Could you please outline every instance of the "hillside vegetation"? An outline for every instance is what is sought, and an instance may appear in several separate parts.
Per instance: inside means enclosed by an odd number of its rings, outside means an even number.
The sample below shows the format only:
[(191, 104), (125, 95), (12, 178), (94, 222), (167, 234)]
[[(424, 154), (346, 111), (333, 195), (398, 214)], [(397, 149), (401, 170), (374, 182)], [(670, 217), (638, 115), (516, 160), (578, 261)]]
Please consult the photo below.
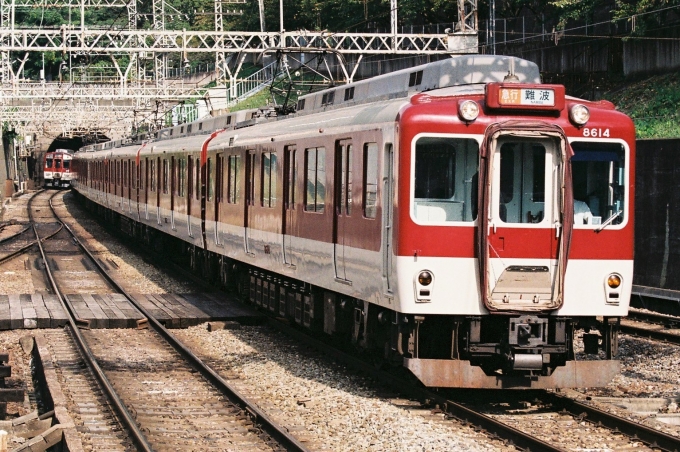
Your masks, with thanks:
[(675, 138), (680, 137), (680, 111), (678, 107), (680, 103), (680, 73), (672, 73), (655, 76), (622, 86), (615, 90), (605, 94), (604, 98), (613, 102), (619, 110), (629, 115), (634, 121), (636, 128), (636, 134), (638, 138)]

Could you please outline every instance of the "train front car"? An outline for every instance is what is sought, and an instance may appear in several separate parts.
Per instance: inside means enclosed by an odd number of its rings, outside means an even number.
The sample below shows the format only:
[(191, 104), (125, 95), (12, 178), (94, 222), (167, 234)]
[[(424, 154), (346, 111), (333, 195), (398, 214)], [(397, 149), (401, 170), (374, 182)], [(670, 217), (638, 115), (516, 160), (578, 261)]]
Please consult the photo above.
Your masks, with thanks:
[(49, 152), (45, 154), (43, 169), (43, 178), (45, 187), (69, 187), (75, 178), (75, 174), (72, 170), (71, 165), (73, 156), (70, 150), (62, 149), (58, 149), (53, 152)]
[[(398, 339), (392, 343), (404, 357), (405, 364), (427, 387), (538, 388), (605, 386), (619, 370), (619, 362), (613, 359), (617, 348), (617, 329), (620, 317), (627, 315), (633, 272), (634, 127), (631, 120), (605, 101), (593, 103), (566, 97), (562, 85), (542, 85), (535, 64), (514, 59), (504, 81), (497, 81), (498, 66), (469, 73), (471, 84), (430, 91), (413, 96), (400, 115), (400, 155), (396, 266), (399, 284)], [(576, 359), (577, 334), (582, 334), (586, 354), (601, 354), (597, 359)]]

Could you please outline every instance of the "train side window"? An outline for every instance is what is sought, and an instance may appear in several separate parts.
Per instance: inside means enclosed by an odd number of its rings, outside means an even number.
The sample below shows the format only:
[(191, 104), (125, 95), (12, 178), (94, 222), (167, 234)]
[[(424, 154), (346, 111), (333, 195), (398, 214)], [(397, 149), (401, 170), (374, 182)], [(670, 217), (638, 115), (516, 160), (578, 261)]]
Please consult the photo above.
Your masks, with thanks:
[(196, 162), (195, 167), (195, 194), (196, 200), (200, 199), (201, 193), (201, 175), (200, 160), (198, 157), (195, 162)]
[(369, 218), (375, 218), (377, 209), (378, 164), (378, 147), (377, 143), (365, 143), (363, 153), (363, 195), (362, 200), (364, 217)]
[(128, 163), (129, 162), (125, 161), (123, 163), (123, 187), (127, 187), (128, 183)]
[(325, 184), (326, 180), (325, 157), (325, 147), (319, 147), (317, 148), (308, 148), (305, 152), (305, 211), (323, 213), (325, 205)]
[(296, 167), (296, 148), (288, 146), (285, 151), (286, 153), (284, 157), (284, 198), (286, 205), (286, 209), (295, 209), (296, 197), (297, 165)]
[(183, 159), (179, 159), (179, 184), (178, 188), (180, 197), (185, 197), (186, 193), (186, 186), (187, 168), (186, 166), (187, 160), (182, 158)]
[(169, 163), (167, 159), (163, 159), (163, 161), (162, 166), (163, 164), (162, 173), (162, 189), (164, 194), (168, 194), (169, 178)]
[(574, 154), (571, 160), (572, 164), (573, 191), (574, 197), (574, 224), (578, 226), (589, 225), (596, 227), (616, 215), (611, 222), (612, 226), (623, 223), (626, 212), (626, 152), (624, 146), (618, 143), (578, 142), (571, 143)]
[(262, 154), (261, 177), (261, 205), (265, 207), (276, 207), (277, 166), (277, 157), (275, 152), (265, 152)]
[(194, 178), (194, 169), (193, 160), (190, 156), (187, 160), (187, 197), (192, 198), (193, 194), (194, 184), (193, 186)]
[(149, 163), (150, 181), (150, 190), (152, 191), (156, 191), (156, 180), (155, 159), (151, 159)]
[(240, 155), (230, 155), (228, 158), (228, 184), (227, 203), (236, 204), (240, 202), (241, 190), (240, 192), (241, 183)]
[(179, 195), (179, 187), (178, 180), (179, 182), (178, 174), (179, 170), (178, 159), (175, 158), (175, 156), (172, 156), (170, 162), (170, 190), (173, 195)]
[(206, 165), (206, 172), (207, 178), (206, 182), (207, 194), (207, 201), (213, 201), (214, 191), (213, 178), (211, 173), (212, 167), (212, 159), (208, 157)]
[(255, 205), (255, 168), (256, 158), (255, 151), (248, 151), (247, 158), (247, 186), (246, 197), (248, 205)]
[(443, 136), (419, 136), (415, 142), (412, 151), (412, 172), (413, 200), (411, 206), (412, 217), (419, 223), (433, 223), (459, 221), (464, 222), (473, 222), (477, 215), (477, 187), (479, 156), (479, 147), (476, 140)]
[(138, 169), (137, 165), (135, 161), (130, 161), (130, 168), (131, 188), (136, 190), (137, 186), (137, 179)]

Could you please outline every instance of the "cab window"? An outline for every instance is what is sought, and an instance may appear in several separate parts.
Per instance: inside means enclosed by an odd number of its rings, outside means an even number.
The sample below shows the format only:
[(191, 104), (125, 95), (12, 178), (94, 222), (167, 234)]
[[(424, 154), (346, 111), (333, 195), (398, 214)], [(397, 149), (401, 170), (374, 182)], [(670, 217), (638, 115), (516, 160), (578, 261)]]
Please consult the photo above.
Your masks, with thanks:
[(421, 136), (416, 139), (414, 147), (413, 189), (412, 216), (418, 223), (465, 222), (473, 222), (477, 215), (477, 186), (479, 159), (479, 145), (474, 139), (433, 136)]
[(625, 149), (621, 143), (571, 142), (574, 155), (571, 160), (572, 164), (573, 191), (574, 195), (574, 220), (575, 226), (588, 225), (598, 226), (610, 219), (612, 225), (622, 224), (626, 208), (625, 191)]

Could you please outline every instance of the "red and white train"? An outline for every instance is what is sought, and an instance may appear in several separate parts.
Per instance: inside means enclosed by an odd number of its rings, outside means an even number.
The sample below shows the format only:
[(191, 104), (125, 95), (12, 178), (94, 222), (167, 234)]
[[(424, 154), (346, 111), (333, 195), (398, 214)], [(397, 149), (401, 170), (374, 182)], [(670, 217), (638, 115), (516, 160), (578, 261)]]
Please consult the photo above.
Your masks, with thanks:
[(69, 187), (75, 178), (75, 174), (72, 170), (71, 165), (73, 157), (73, 151), (66, 149), (56, 149), (55, 151), (47, 152), (44, 157), (43, 173), (44, 187)]
[[(616, 356), (618, 322), (627, 314), (633, 274), (633, 220), (635, 137), (632, 121), (607, 101), (591, 102), (565, 96), (564, 86), (542, 84), (536, 64), (508, 56), (460, 56), (307, 95), (300, 99), (295, 115), (276, 117), (240, 112), (165, 129), (144, 143), (107, 143), (83, 149), (75, 155), (78, 178), (73, 187), (126, 231), (185, 259), (198, 273), (233, 284), (254, 303), (311, 329), (333, 335), (403, 364), (428, 387), (545, 388), (605, 385), (620, 369)], [(581, 330), (586, 354), (577, 351)], [(582, 359), (597, 352), (600, 359)]]

